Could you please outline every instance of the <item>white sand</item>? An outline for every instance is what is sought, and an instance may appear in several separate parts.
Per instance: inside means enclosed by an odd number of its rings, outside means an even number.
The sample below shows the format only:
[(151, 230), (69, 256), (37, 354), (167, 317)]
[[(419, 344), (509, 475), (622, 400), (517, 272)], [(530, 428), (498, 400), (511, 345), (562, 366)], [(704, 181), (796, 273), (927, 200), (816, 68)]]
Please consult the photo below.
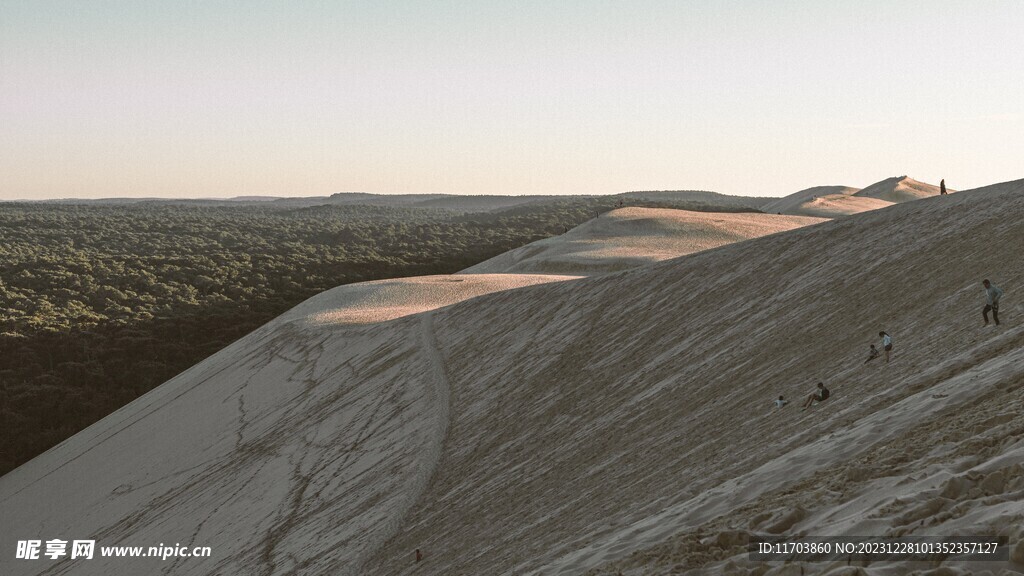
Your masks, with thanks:
[(674, 258), (736, 242), (821, 222), (813, 218), (755, 213), (715, 213), (629, 207), (615, 210), (587, 222), (561, 235), (538, 241), (510, 251), (467, 269), (463, 273), (524, 273), (590, 275), (613, 272)]
[[(1024, 227), (1024, 181), (891, 207), (607, 275), (478, 295), (455, 305), (384, 322), (353, 324), (388, 307), (420, 309), (449, 288), (443, 279), (325, 292), (0, 479), (0, 574), (583, 574), (762, 574), (767, 566), (750, 565), (740, 544), (747, 534), (1007, 534), (1014, 542), (1016, 563), (950, 567), (960, 570), (1020, 571), (1024, 557), (1024, 426), (1019, 416), (1024, 406)], [(17, 561), (12, 557), (16, 539), (94, 538), (102, 545), (174, 543), (212, 546), (214, 558), (170, 560)], [(981, 277), (992, 277), (1005, 291), (1002, 328), (981, 328)], [(808, 412), (771, 406), (779, 393), (797, 402), (819, 379), (829, 384), (834, 398)], [(895, 336), (894, 361), (862, 364), (867, 346), (883, 328)], [(823, 574), (838, 565), (772, 566), (773, 573)], [(915, 567), (893, 563), (867, 566), (867, 575), (907, 574)], [(413, 549), (423, 549), (426, 561), (414, 567)]]
[[(300, 558), (316, 557), (313, 566), (330, 567), (331, 574), (359, 574), (359, 564), (400, 527), (402, 518), (425, 488), (439, 461), (448, 422), (448, 384), (434, 338), (431, 310), (488, 293), (573, 278), (506, 274), (417, 277), (340, 286), (310, 299), (27, 464), (0, 478), (0, 533), (12, 554), (0, 556), (0, 574), (34, 574), (51, 567), (77, 574), (144, 574), (168, 569), (170, 574), (275, 574), (300, 569)], [(112, 558), (89, 561), (12, 561), (16, 539), (80, 539), (89, 537), (107, 546), (155, 546), (162, 543), (213, 547), (214, 558), (170, 560)], [(417, 313), (421, 315), (393, 325), (382, 322)]]

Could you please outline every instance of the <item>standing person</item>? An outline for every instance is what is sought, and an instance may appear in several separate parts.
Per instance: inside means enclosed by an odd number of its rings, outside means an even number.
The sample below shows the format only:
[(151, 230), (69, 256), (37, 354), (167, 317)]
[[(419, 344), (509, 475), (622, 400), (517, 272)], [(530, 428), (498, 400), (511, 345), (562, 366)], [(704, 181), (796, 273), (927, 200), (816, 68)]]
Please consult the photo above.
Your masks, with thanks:
[(885, 354), (885, 360), (887, 364), (890, 360), (890, 355), (893, 348), (892, 342), (892, 338), (886, 331), (882, 331), (878, 333), (882, 339), (882, 343)]
[(788, 404), (788, 401), (784, 399), (783, 395), (780, 395), (776, 401), (775, 400), (775, 404), (777, 408), (781, 408)]
[(983, 279), (983, 285), (986, 293), (987, 303), (983, 310), (984, 325), (988, 326), (988, 312), (991, 310), (996, 327), (1000, 324), (998, 316), (999, 304), (1003, 291), (998, 287), (991, 283), (989, 279)]
[(940, 182), (940, 195), (946, 195), (947, 193), (945, 183), (943, 178)]
[(812, 406), (815, 401), (822, 402), (828, 399), (830, 395), (830, 391), (826, 388), (822, 382), (817, 383), (817, 391), (809, 395), (801, 410), (805, 410)]

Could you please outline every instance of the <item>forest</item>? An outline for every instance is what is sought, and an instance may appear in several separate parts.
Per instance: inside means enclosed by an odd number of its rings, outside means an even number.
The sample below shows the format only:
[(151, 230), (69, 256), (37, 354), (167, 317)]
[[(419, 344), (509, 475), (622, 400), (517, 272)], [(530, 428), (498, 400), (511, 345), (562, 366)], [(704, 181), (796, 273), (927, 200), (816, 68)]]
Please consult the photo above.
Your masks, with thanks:
[[(283, 206), (265, 202), (228, 204), (178, 203), (0, 203), (0, 431), (0, 475), (29, 460), (314, 294), (342, 284), (395, 277), (452, 273), (524, 244), (560, 233), (620, 204), (662, 206), (667, 203), (611, 197), (563, 198), (494, 211), (468, 212), (427, 208), (360, 205)], [(702, 210), (740, 210), (744, 208), (673, 202), (671, 206)]]

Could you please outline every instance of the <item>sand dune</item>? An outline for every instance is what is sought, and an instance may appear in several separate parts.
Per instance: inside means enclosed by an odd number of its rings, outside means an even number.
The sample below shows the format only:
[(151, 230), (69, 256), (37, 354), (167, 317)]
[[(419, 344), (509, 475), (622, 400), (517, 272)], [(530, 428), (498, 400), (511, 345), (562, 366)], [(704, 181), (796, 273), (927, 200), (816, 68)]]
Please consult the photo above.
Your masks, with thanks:
[(558, 236), (538, 241), (503, 254), (467, 269), (463, 273), (513, 273), (590, 275), (618, 271), (701, 251), (736, 242), (821, 222), (814, 218), (747, 213), (715, 213), (629, 207), (612, 211)]
[[(320, 563), (353, 574), (364, 557), (398, 528), (401, 519), (434, 472), (447, 422), (447, 384), (435, 346), (429, 311), (487, 293), (573, 278), (506, 274), (417, 277), (341, 286), (316, 296), (20, 468), (0, 478), (0, 534), (30, 538), (49, 529), (47, 539), (92, 536), (111, 545), (155, 546), (159, 543), (224, 546), (213, 564), (193, 559), (171, 568), (171, 573), (274, 573), (296, 569), (295, 553), (325, 538), (336, 542), (334, 551), (319, 551)], [(153, 572), (152, 560), (118, 558), (107, 562), (6, 565), (12, 557), (0, 557), (0, 574), (31, 573), (53, 568), (57, 573), (134, 574)], [(51, 525), (38, 505), (56, 500), (62, 505), (45, 509), (63, 518)], [(420, 315), (392, 328), (380, 323), (416, 313)], [(391, 343), (390, 336), (406, 334), (408, 339)], [(348, 518), (340, 527), (332, 518)]]
[[(1005, 534), (1014, 546), (1014, 561), (959, 568), (1019, 571), (1024, 561), (1024, 426), (1024, 326), (1020, 322), (1024, 289), (1024, 180), (873, 211), (606, 275), (489, 293), (440, 309), (367, 325), (329, 316), (338, 303), (373, 312), (373, 293), (325, 292), (0, 479), (0, 545), (9, 552), (18, 538), (96, 538), (99, 545), (152, 545), (168, 541), (213, 547), (213, 558), (14, 561), (13, 554), (0, 555), (2, 574), (499, 574), (764, 574), (767, 567), (751, 564), (742, 545), (751, 534)], [(879, 561), (858, 573), (827, 563), (772, 568), (771, 574), (904, 574), (917, 567)], [(990, 277), (1005, 290), (1002, 328), (981, 328), (981, 277)], [(780, 393), (795, 401), (820, 380), (828, 382), (834, 398), (806, 412), (770, 404)], [(896, 337), (894, 361), (863, 364), (864, 352), (880, 328)], [(414, 567), (412, 551), (423, 549), (425, 561)]]
[(823, 218), (833, 218), (850, 215), (890, 206), (894, 203), (875, 198), (844, 194), (830, 194), (832, 195), (819, 196), (805, 201), (791, 209), (792, 213)]
[[(510, 306), (519, 293), (504, 293), (501, 306), (459, 305), (437, 319), (453, 382), (467, 382), (455, 404), (448, 460), (402, 534), (376, 557), (381, 574), (401, 574), (406, 548), (426, 542), (436, 553), (428, 573), (580, 574), (592, 568), (603, 574), (658, 574), (707, 565), (707, 574), (721, 574), (729, 561), (745, 574), (745, 551), (731, 546), (730, 533), (772, 529), (791, 535), (873, 526), (882, 534), (1004, 533), (1020, 539), (1010, 518), (1022, 518), (1024, 503), (1013, 500), (1021, 476), (1014, 463), (1024, 429), (1006, 417), (1020, 410), (1022, 328), (981, 329), (979, 278), (994, 275), (1017, 293), (1024, 284), (1021, 228), (1010, 223), (1024, 213), (1023, 180), (1002, 187), (901, 206), (697, 254), (623, 274), (523, 290), (534, 303), (517, 329), (533, 336), (527, 346), (504, 332), (494, 311)], [(792, 406), (774, 411), (770, 400), (781, 393), (792, 399), (807, 394), (819, 378), (831, 385), (835, 401), (803, 414)], [(898, 335), (898, 355), (892, 364), (862, 364), (864, 351), (882, 327)], [(961, 499), (928, 509), (947, 476), (964, 478)], [(508, 352), (500, 367), (469, 362), (485, 340)], [(998, 493), (975, 488), (997, 471), (1006, 480)], [(894, 248), (883, 256), (863, 247), (884, 243)], [(822, 573), (837, 566), (807, 564), (805, 573)], [(501, 433), (479, 433), (480, 427), (500, 423)], [(878, 573), (907, 573), (906, 568), (881, 566)], [(468, 336), (459, 331), (466, 325), (487, 327)], [(978, 250), (990, 255), (985, 263), (971, 256)]]
[(855, 194), (860, 197), (873, 198), (894, 203), (906, 202), (939, 195), (940, 191), (938, 186), (920, 182), (906, 176), (900, 176), (887, 179), (876, 183), (863, 189)]
[(863, 189), (838, 186), (825, 186), (806, 189), (780, 199), (763, 207), (764, 212), (831, 218), (850, 215), (886, 207), (895, 204), (939, 195), (939, 187), (917, 181), (905, 176), (884, 179)]
[(820, 197), (831, 196), (848, 196), (857, 192), (860, 189), (844, 186), (818, 186), (816, 187), (808, 188), (778, 199), (764, 206), (762, 210), (767, 213), (796, 214), (807, 215), (800, 212), (800, 208), (806, 203)]
[(484, 294), (547, 282), (575, 279), (574, 276), (513, 274), (462, 274), (414, 277), (365, 282), (341, 286), (327, 291), (287, 312), (280, 319), (287, 322), (298, 321), (313, 325), (330, 324), (334, 325), (375, 323), (436, 309)]

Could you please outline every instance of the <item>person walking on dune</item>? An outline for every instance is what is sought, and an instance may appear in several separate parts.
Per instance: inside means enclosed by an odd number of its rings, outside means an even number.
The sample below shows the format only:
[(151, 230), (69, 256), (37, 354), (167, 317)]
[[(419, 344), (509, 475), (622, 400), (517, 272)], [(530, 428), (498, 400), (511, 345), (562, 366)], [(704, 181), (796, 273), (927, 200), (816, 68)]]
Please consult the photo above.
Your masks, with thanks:
[(885, 354), (885, 360), (888, 364), (890, 360), (890, 355), (893, 348), (892, 338), (886, 331), (882, 331), (878, 333), (882, 339), (882, 343)]
[(940, 195), (946, 195), (947, 193), (945, 183), (943, 178), (940, 182)]
[(816, 401), (820, 403), (828, 399), (830, 395), (830, 391), (826, 388), (822, 382), (817, 383), (817, 391), (809, 395), (801, 410), (807, 410)]
[(780, 395), (776, 401), (775, 399), (775, 404), (777, 408), (783, 408), (788, 402), (789, 401), (785, 400), (783, 395)]
[(989, 279), (983, 279), (983, 285), (986, 293), (987, 303), (983, 310), (984, 325), (988, 326), (988, 312), (992, 312), (993, 319), (996, 326), (1000, 324), (998, 316), (999, 303), (1003, 293), (1002, 289), (991, 283)]

